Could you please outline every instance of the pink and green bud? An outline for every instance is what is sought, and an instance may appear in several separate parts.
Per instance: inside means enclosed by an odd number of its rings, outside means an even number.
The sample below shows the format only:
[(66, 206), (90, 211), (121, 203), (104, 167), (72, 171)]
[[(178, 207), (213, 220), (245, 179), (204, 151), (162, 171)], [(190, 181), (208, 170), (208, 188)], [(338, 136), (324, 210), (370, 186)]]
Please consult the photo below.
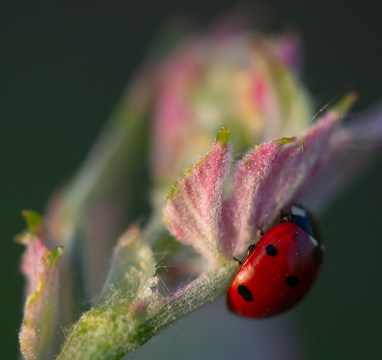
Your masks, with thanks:
[(52, 335), (55, 323), (57, 317), (59, 280), (57, 262), (58, 258), (64, 251), (64, 247), (57, 247), (50, 252), (36, 235), (43, 223), (37, 213), (26, 211), (24, 215), (28, 224), (30, 231), (19, 236), (16, 240), (26, 246), (26, 250), (23, 256), (21, 269), (26, 279), (26, 301), (24, 309), (24, 316), (22, 325), (19, 335), (21, 350), (24, 356), (29, 360), (39, 359)]
[(176, 179), (180, 170), (190, 165), (199, 154), (206, 152), (221, 126), (225, 125), (230, 129), (232, 146), (238, 152), (245, 151), (254, 144), (285, 136), (295, 136), (307, 126), (312, 115), (311, 102), (309, 96), (299, 80), (296, 70), (300, 55), (300, 47), (296, 36), (268, 37), (245, 31), (223, 36), (216, 28), (200, 36), (187, 38), (159, 65), (153, 122), (152, 157), (152, 169), (155, 179), (160, 182)]

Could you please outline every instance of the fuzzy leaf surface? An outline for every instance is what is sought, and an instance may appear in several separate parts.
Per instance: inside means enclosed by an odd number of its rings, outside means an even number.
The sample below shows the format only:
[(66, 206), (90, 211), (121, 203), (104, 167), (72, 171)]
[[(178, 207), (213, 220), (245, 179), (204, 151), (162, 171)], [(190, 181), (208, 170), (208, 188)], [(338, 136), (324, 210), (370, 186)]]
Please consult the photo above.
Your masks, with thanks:
[(331, 110), (327, 115), (296, 138), (283, 138), (256, 147), (241, 160), (238, 165), (230, 198), (224, 203), (221, 226), (222, 237), (226, 243), (230, 243), (233, 256), (242, 256), (250, 244), (256, 243), (258, 226), (266, 231), (280, 214), (280, 211), (286, 207), (301, 186), (320, 155), (326, 148), (328, 140), (337, 127), (339, 117), (337, 112)]
[(191, 244), (206, 258), (214, 265), (220, 262), (224, 263), (225, 259), (225, 255), (224, 250), (219, 242), (219, 227), (225, 181), (228, 173), (231, 161), (231, 155), (230, 146), (227, 142), (229, 133), (226, 128), (222, 128), (218, 135), (217, 140), (208, 153), (201, 158), (198, 163), (187, 170), (180, 178), (167, 197), (165, 207), (163, 211), (164, 221), (172, 235), (185, 244)]
[(27, 297), (24, 309), (24, 316), (22, 326), (19, 335), (19, 339), (23, 355), (30, 360), (38, 359), (45, 347), (53, 332), (56, 316), (58, 304), (58, 293), (59, 281), (57, 263), (58, 257), (63, 253), (64, 247), (58, 247), (50, 251), (42, 244), (38, 238), (29, 233), (24, 235), (22, 239), (18, 239), (26, 246), (26, 250), (23, 256), (21, 269), (27, 281), (26, 288), (26, 293)]

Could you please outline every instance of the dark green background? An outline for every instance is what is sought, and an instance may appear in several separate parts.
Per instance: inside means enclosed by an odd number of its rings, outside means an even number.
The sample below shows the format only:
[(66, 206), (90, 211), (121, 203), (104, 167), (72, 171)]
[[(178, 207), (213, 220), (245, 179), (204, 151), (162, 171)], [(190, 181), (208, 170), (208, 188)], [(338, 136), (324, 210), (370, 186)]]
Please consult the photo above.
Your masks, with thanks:
[[(0, 350), (2, 359), (15, 359), (17, 354), (17, 333), (21, 320), (23, 280), (18, 269), (22, 248), (12, 242), (13, 235), (23, 229), (24, 223), (20, 215), (21, 209), (30, 208), (42, 212), (46, 201), (54, 188), (70, 177), (84, 157), (133, 71), (144, 57), (149, 41), (163, 23), (175, 14), (193, 14), (203, 22), (231, 8), (236, 2), (227, 0), (167, 1), (154, 0), (96, 1), (81, 2), (73, 1), (34, 1), (2, 2), (0, 6), (0, 82), (1, 86), (0, 107), (1, 184), (0, 188), (1, 290), (0, 302), (1, 316)], [(382, 313), (382, 239), (381, 230), (382, 170), (380, 161), (344, 195), (337, 200), (320, 219), (328, 254), (322, 276), (313, 292), (295, 313), (303, 329), (308, 359), (346, 359), (377, 358), (380, 352)], [(361, 98), (355, 111), (363, 110), (382, 97), (381, 10), (376, 1), (347, 2), (345, 7), (332, 1), (279, 1), (268, 2), (272, 15), (270, 25), (276, 30), (289, 23), (299, 26), (303, 32), (306, 55), (305, 81), (318, 100), (317, 109), (350, 85), (361, 93)]]

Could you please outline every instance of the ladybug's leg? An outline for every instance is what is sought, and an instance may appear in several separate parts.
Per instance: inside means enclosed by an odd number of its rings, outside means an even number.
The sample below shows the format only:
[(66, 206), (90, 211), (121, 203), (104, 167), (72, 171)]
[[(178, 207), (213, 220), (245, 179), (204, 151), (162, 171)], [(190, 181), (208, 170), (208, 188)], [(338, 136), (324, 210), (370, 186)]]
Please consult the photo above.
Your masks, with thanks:
[(251, 244), (251, 246), (250, 244), (247, 251), (248, 253), (248, 256), (253, 249), (254, 249), (256, 245), (255, 244)]
[(243, 262), (234, 257), (233, 258), (234, 260), (238, 262), (240, 266), (241, 266)]
[(257, 235), (258, 238), (262, 237), (264, 235), (264, 231), (262, 229), (258, 224), (257, 226), (258, 230), (256, 235)]
[(287, 213), (285, 209), (280, 208), (279, 210), (280, 212), (280, 219), (279, 223), (286, 222), (290, 222), (291, 220), (290, 210), (289, 213), (288, 211)]

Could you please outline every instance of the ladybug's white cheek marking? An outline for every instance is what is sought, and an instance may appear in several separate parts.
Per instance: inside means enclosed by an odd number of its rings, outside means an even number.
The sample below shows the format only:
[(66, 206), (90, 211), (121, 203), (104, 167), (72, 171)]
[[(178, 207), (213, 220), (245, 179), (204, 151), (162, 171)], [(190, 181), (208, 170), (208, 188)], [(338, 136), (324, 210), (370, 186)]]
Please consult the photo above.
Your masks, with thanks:
[(305, 210), (301, 208), (296, 206), (292, 206), (291, 209), (291, 213), (296, 216), (305, 217), (307, 217), (307, 214)]
[(311, 236), (309, 236), (310, 239), (314, 246), (314, 247), (318, 245), (318, 241)]

